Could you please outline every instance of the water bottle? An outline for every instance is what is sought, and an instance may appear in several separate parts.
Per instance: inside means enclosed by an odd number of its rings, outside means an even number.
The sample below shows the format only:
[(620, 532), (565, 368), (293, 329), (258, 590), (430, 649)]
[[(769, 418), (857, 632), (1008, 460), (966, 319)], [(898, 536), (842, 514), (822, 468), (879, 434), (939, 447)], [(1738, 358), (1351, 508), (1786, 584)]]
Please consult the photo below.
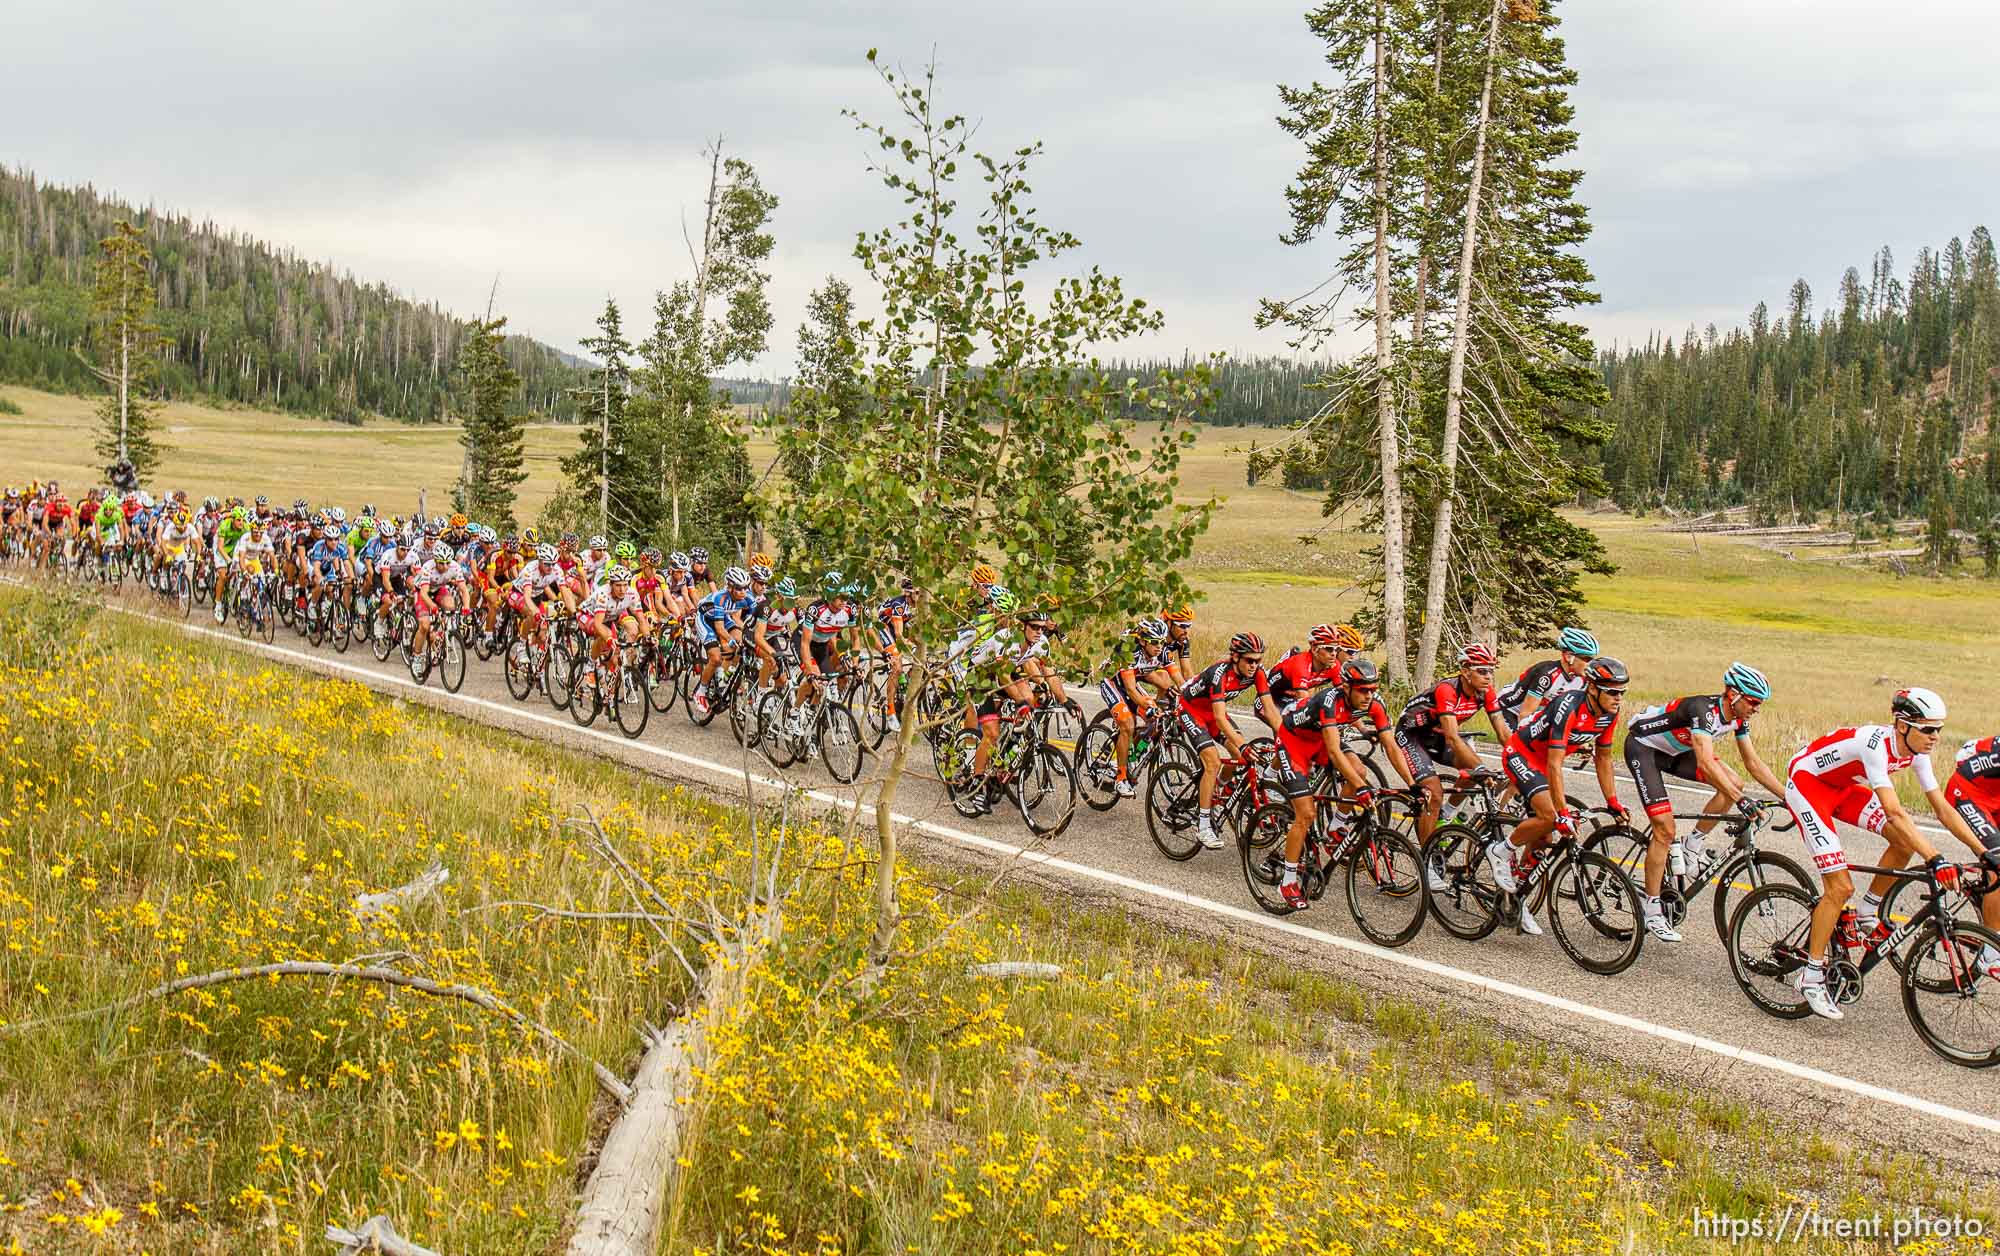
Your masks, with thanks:
[(1859, 947), (1861, 943), (1858, 931), (1858, 915), (1856, 909), (1850, 905), (1842, 909), (1838, 918), (1835, 935), (1838, 944), (1844, 949)]

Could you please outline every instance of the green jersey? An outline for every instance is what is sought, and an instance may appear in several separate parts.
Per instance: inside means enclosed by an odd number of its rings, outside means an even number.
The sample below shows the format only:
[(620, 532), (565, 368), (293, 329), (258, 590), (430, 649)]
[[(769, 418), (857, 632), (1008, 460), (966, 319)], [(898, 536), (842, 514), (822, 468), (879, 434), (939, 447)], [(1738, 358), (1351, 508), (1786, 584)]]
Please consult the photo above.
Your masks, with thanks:
[(218, 527), (217, 542), (224, 556), (233, 556), (238, 542), (248, 533), (248, 528), (226, 519)]

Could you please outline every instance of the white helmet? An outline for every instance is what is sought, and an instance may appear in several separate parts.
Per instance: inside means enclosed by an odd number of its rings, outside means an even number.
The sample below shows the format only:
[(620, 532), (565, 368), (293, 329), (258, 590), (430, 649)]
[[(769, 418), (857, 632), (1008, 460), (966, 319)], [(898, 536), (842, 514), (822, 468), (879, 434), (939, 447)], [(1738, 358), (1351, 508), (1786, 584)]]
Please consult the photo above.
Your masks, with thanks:
[(1914, 687), (1900, 690), (1892, 700), (1892, 713), (1898, 721), (1942, 722), (1946, 718), (1947, 710), (1944, 700), (1933, 691), (1926, 688)]
[(441, 563), (450, 561), (453, 555), (450, 547), (440, 540), (432, 546), (431, 553), (433, 560)]
[(631, 578), (631, 571), (622, 564), (613, 564), (606, 573), (606, 580), (611, 583), (628, 583)]
[(536, 560), (544, 566), (554, 565), (559, 559), (559, 554), (556, 547), (551, 544), (543, 543), (536, 548)]

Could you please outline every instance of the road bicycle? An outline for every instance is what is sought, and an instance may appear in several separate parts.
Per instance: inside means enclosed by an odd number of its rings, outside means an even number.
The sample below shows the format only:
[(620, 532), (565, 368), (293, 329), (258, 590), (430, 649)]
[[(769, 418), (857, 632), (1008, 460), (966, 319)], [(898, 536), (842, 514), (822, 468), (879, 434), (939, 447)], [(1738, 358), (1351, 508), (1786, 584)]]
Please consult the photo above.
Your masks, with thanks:
[[(1179, 738), (1186, 753), (1162, 754), (1149, 768), (1146, 789), (1146, 810), (1149, 832), (1156, 847), (1172, 861), (1186, 861), (1204, 849), (1198, 838), (1200, 761), (1174, 719), (1172, 737)], [(1246, 740), (1240, 756), (1223, 757), (1211, 800), (1212, 823), (1226, 842), (1240, 837), (1241, 828), (1258, 809), (1273, 800), (1264, 778), (1276, 743), (1269, 737)]]
[(1011, 799), (1030, 832), (1039, 838), (1061, 835), (1075, 815), (1076, 785), (1071, 757), (1049, 742), (1046, 735), (1053, 717), (1048, 708), (1019, 707), (999, 720), (994, 748), (984, 774), (974, 771), (981, 733), (961, 725), (946, 738), (939, 758), (940, 778), (955, 809), (969, 819), (989, 814), (996, 800)]
[[(1517, 871), (1518, 889), (1510, 895), (1495, 883), (1486, 854), (1494, 843), (1504, 841), (1516, 821), (1501, 811), (1494, 799), (1494, 777), (1474, 775), (1480, 787), (1475, 815), (1439, 824), (1424, 848), (1432, 914), (1454, 937), (1476, 941), (1489, 935), (1506, 919), (1522, 931), (1521, 911), (1546, 912), (1560, 947), (1581, 969), (1599, 975), (1615, 975), (1630, 967), (1640, 952), (1644, 934), (1639, 892), (1625, 872), (1604, 855), (1584, 848), (1577, 835), (1562, 835), (1528, 866)], [(1597, 807), (1588, 814), (1611, 817), (1609, 810)]]
[[(1382, 791), (1337, 829), (1333, 826), (1343, 807), (1358, 805), (1360, 799), (1342, 792), (1343, 783), (1331, 769), (1321, 768), (1315, 775), (1313, 795), (1318, 807), (1305, 832), (1298, 876), (1307, 899), (1317, 903), (1337, 876), (1343, 874), (1348, 911), (1363, 934), (1378, 945), (1397, 948), (1417, 937), (1429, 909), (1422, 853), (1412, 834), (1422, 803), (1420, 794), (1410, 790)], [(1290, 801), (1275, 801), (1260, 807), (1238, 833), (1238, 846), (1245, 879), (1252, 896), (1265, 911), (1282, 916), (1300, 909), (1286, 902), (1281, 891), (1283, 843), (1295, 817)]]
[[(1751, 813), (1722, 813), (1722, 830), (1731, 838), (1726, 854), (1710, 854), (1700, 867), (1674, 874), (1670, 866), (1663, 877), (1660, 899), (1663, 916), (1678, 930), (1693, 903), (1707, 888), (1714, 887), (1712, 914), (1718, 938), (1726, 937), (1730, 913), (1742, 892), (1758, 889), (1774, 881), (1788, 881), (1810, 892), (1816, 884), (1797, 861), (1778, 852), (1760, 849), (1756, 838), (1776, 814), (1787, 811), (1784, 803), (1759, 799)], [(1603, 855), (1622, 868), (1643, 895), (1645, 863), (1651, 840), (1650, 830), (1620, 822), (1597, 827), (1583, 841), (1583, 849)], [(1707, 813), (1674, 814), (1676, 821), (1719, 818)], [(1793, 830), (1796, 822), (1789, 819), (1770, 828), (1771, 833)]]
[[(1116, 720), (1109, 710), (1099, 712), (1085, 728), (1076, 745), (1074, 765), (1082, 800), (1095, 811), (1108, 811), (1115, 807), (1122, 797), (1117, 791)], [(1168, 698), (1150, 704), (1146, 718), (1136, 721), (1127, 758), (1127, 782), (1149, 780), (1157, 762), (1169, 757), (1198, 770), (1198, 759), (1180, 731)]]
[[(809, 700), (802, 696), (809, 675), (798, 667), (789, 668), (782, 683), (756, 698), (756, 709), (745, 730), (744, 742), (758, 747), (773, 766), (781, 769), (818, 755), (833, 778), (843, 784), (853, 782), (859, 775), (863, 757), (862, 734), (849, 707), (841, 699), (839, 687), (852, 674), (845, 671), (822, 673), (817, 677), (817, 696)], [(755, 689), (749, 677), (737, 682), (732, 670), (732, 696)], [(746, 659), (737, 670), (752, 671), (755, 665)], [(732, 702), (732, 721), (737, 706)]]
[(274, 642), (277, 619), (273, 578), (267, 573), (239, 573), (230, 582), (227, 593), (230, 602), (229, 616), (234, 622), (240, 637), (257, 637), (267, 644)]
[[(1958, 912), (1961, 905), (2000, 890), (2000, 873), (1978, 864), (1960, 866), (1957, 887), (1945, 888), (1929, 866), (1901, 870), (1850, 864), (1853, 875), (1888, 873), (1897, 879), (1896, 890), (1922, 894), (1921, 902), (1885, 934), (1866, 939), (1856, 936), (1854, 908), (1844, 908), (1830, 944), (1825, 966), (1826, 990), (1838, 1006), (1851, 1006), (1861, 998), (1868, 974), (1887, 957), (1898, 971), (1905, 1014), (1921, 1041), (1941, 1058), (1964, 1067), (1985, 1068), (2000, 1064), (2000, 980), (1987, 975), (1978, 961), (1984, 948), (2000, 949), (2000, 935)], [(1726, 941), (1731, 975), (1752, 1003), (1775, 1018), (1800, 1019), (1812, 1014), (1796, 981), (1807, 963), (1811, 917), (1820, 895), (1776, 881), (1743, 896), (1733, 912)]]
[(584, 637), (587, 657), (560, 670), (574, 676), (578, 687), (571, 695), (569, 709), (573, 719), (578, 725), (589, 726), (601, 709), (627, 738), (636, 738), (644, 732), (651, 711), (641, 670), (629, 661), (632, 647), (621, 630), (617, 642), (605, 657), (597, 656), (594, 638)]
[(465, 651), (461, 619), (471, 613), (461, 608), (440, 609), (433, 613), (423, 650), (419, 652), (413, 643), (419, 620), (412, 614), (404, 622), (402, 645), (412, 680), (421, 687), (435, 671), (448, 692), (457, 693), (462, 686), (466, 670)]

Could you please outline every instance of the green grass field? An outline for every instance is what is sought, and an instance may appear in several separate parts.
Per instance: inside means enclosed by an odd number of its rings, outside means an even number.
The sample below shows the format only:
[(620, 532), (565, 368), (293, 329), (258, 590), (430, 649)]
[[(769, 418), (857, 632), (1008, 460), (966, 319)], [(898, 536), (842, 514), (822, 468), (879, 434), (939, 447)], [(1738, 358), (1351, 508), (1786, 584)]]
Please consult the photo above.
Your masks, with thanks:
[[(1648, 702), (1712, 686), (1732, 659), (1748, 661), (1770, 673), (1778, 693), (1759, 734), (1767, 758), (1776, 759), (1828, 728), (1881, 718), (1893, 688), (1920, 683), (1942, 691), (1954, 710), (1944, 747), (2000, 727), (2000, 697), (1983, 684), (1985, 668), (2000, 657), (1986, 639), (2000, 612), (2000, 582), (1896, 576), (1824, 563), (1796, 562), (1749, 545), (1664, 532), (1652, 521), (1594, 514), (1582, 517), (1602, 538), (1620, 573), (1586, 581), (1590, 628), (1634, 671), (1634, 698)], [(1323, 515), (1319, 495), (1245, 483), (1242, 450), (1253, 438), (1268, 446), (1272, 433), (1250, 429), (1208, 429), (1184, 462), (1180, 501), (1225, 500), (1186, 571), (1204, 597), (1198, 638), (1204, 650), (1217, 650), (1230, 632), (1247, 626), (1280, 643), (1300, 640), (1309, 624), (1350, 617), (1359, 606), (1366, 537)], [(457, 429), (378, 424), (358, 429), (257, 411), (177, 404), (166, 409), (165, 426), (174, 449), (161, 480), (199, 492), (269, 493), (410, 511), (422, 485), (437, 509), (460, 465)], [(0, 463), (12, 480), (60, 475), (82, 483), (96, 478), (91, 400), (4, 387), (23, 414), (0, 417)], [(576, 428), (541, 427), (530, 430), (522, 515), (530, 517), (557, 487), (559, 458), (575, 446)], [(761, 472), (771, 449), (753, 444), (752, 463)], [(1532, 660), (1519, 654), (1503, 661), (1508, 674)]]

